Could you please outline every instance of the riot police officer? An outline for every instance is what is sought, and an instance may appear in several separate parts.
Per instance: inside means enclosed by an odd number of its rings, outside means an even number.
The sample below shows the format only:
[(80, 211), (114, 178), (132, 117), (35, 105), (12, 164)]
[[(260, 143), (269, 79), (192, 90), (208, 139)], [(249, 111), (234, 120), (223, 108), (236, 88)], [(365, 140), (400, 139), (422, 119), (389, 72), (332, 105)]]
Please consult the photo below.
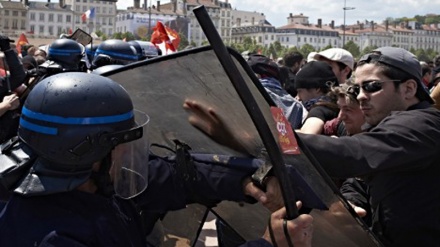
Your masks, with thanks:
[(127, 42), (120, 40), (114, 39), (110, 39), (112, 40), (107, 40), (101, 43), (96, 50), (92, 63), (92, 70), (102, 66), (114, 64), (125, 65), (134, 62), (139, 61), (138, 53), (134, 47)]
[[(257, 168), (252, 161), (238, 169), (228, 165), (212, 165), (195, 160), (187, 164), (177, 164), (173, 158), (163, 158), (149, 154), (147, 135), (148, 117), (145, 113), (134, 111), (131, 99), (123, 87), (108, 78), (93, 74), (70, 72), (56, 74), (41, 81), (30, 93), (23, 107), (17, 139), (3, 145), (0, 160), (6, 168), (1, 172), (0, 183), (14, 193), (0, 216), (0, 246), (147, 246), (142, 222), (138, 210), (161, 212), (183, 208), (189, 203), (195, 202), (213, 204), (222, 200), (247, 201), (242, 189), (242, 181)], [(247, 245), (270, 246), (270, 241), (284, 242), (286, 238), (283, 229), (283, 211), (272, 216), (271, 233)], [(304, 229), (310, 234), (311, 217), (297, 221), (289, 221), (286, 226), (294, 239), (299, 231), (300, 239), (309, 238)], [(189, 165), (180, 170), (178, 165)]]

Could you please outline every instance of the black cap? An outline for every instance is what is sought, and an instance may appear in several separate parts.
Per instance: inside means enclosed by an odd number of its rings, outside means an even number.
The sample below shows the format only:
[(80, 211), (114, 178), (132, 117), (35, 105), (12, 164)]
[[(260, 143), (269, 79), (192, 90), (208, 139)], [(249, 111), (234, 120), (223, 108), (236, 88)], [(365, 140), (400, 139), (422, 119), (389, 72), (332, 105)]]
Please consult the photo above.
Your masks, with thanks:
[(311, 61), (303, 66), (296, 76), (295, 81), (295, 89), (302, 88), (307, 88), (305, 89), (314, 88), (326, 88), (332, 86), (338, 86), (339, 84), (337, 79), (333, 71), (331, 66), (324, 62), (320, 61)]
[[(416, 56), (410, 52), (402, 48), (394, 47), (380, 47), (382, 48), (375, 49), (372, 54), (379, 54), (380, 56), (378, 62), (382, 63), (397, 69), (405, 72), (410, 75), (416, 80), (417, 84), (417, 96), (421, 101), (425, 100), (434, 105), (434, 102), (425, 88), (422, 82), (422, 71), (420, 63)], [(364, 61), (368, 61), (370, 58), (371, 53), (367, 54), (360, 58), (359, 63)]]

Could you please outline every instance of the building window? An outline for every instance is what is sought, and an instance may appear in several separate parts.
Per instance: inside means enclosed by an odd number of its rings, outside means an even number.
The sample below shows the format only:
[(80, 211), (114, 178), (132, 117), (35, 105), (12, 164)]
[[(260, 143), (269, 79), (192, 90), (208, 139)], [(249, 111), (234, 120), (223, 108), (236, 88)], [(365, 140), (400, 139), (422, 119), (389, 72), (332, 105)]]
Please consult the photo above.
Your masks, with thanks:
[(14, 11), (12, 12), (13, 16), (18, 16), (18, 11)]
[(21, 16), (24, 17), (26, 17), (26, 12), (23, 11)]
[(45, 26), (41, 25), (39, 27), (39, 32), (40, 34), (44, 34), (44, 27)]
[(80, 7), (81, 6), (77, 5), (76, 4), (75, 9), (78, 13), (80, 11)]
[(53, 26), (49, 26), (48, 29), (49, 35), (53, 35)]
[(35, 13), (31, 13), (30, 15), (30, 19), (31, 21), (35, 21)]
[(58, 14), (57, 17), (57, 21), (58, 23), (62, 23), (63, 21), (62, 15), (60, 14)]
[(39, 16), (39, 21), (44, 21), (44, 13), (40, 13)]
[(34, 25), (30, 25), (30, 32), (33, 33), (35, 32), (35, 26)]
[(71, 17), (72, 16), (68, 15), (66, 17), (66, 22), (69, 23), (71, 22)]
[(9, 16), (9, 10), (5, 10), (4, 14), (5, 12), (5, 16)]
[(26, 29), (26, 22), (27, 21), (23, 20), (21, 22), (21, 29), (24, 30)]
[(50, 13), (48, 17), (48, 21), (53, 22), (54, 20), (54, 14)]
[(13, 20), (12, 21), (12, 28), (14, 29), (18, 29), (18, 21), (19, 20), (15, 19)]

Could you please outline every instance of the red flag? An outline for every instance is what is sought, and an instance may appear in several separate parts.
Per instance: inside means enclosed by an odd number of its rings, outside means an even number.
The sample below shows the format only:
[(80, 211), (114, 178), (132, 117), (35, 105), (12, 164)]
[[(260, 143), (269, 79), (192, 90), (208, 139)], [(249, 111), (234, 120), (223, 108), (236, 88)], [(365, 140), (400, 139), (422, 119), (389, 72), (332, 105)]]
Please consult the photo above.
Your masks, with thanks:
[(22, 33), (19, 38), (17, 42), (16, 47), (18, 54), (21, 54), (21, 47), (24, 45), (30, 44), (29, 43), (24, 33)]
[(158, 47), (162, 50), (167, 54), (169, 49), (172, 52), (176, 52), (178, 46), (180, 42), (180, 38), (177, 32), (166, 26), (161, 22), (157, 22), (157, 23), (155, 28), (153, 28), (154, 32), (152, 34), (150, 42), (154, 44), (157, 48)]

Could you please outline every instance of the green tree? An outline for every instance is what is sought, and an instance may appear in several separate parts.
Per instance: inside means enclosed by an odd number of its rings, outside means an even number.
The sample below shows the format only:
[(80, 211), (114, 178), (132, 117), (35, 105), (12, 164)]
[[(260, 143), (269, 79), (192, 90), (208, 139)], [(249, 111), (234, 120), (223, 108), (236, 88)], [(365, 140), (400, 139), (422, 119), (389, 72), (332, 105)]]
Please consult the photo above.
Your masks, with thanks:
[(283, 56), (285, 52), (285, 49), (284, 48), (278, 40), (272, 43), (275, 51), (279, 56)]
[(186, 48), (188, 45), (189, 47), (189, 42), (187, 38), (183, 33), (179, 33), (180, 41), (179, 45), (178, 50), (182, 50)]
[(313, 46), (309, 44), (306, 44), (302, 46), (301, 45), (300, 52), (304, 57), (307, 57), (309, 53), (316, 51), (314, 47)]
[(120, 32), (116, 32), (118, 33), (114, 33), (112, 36), (113, 39), (121, 39), (122, 41), (123, 37), (123, 34)]
[(360, 57), (360, 47), (355, 43), (351, 40), (349, 41), (345, 44), (344, 49), (345, 49), (350, 52), (353, 56), (353, 57), (358, 58)]
[(100, 37), (104, 34), (101, 30), (97, 30), (96, 32), (95, 30), (95, 34), (99, 37)]
[(122, 34), (122, 39), (125, 39), (127, 41), (135, 40), (134, 34), (130, 32), (124, 32), (126, 33)]
[(415, 55), (416, 55), (419, 61), (428, 61), (429, 59), (428, 55), (426, 54), (425, 50), (424, 50), (420, 48), (416, 50), (414, 54)]
[(371, 53), (373, 50), (379, 48), (376, 46), (368, 46), (366, 47), (365, 47), (361, 53), (361, 56), (365, 54)]
[[(326, 50), (332, 48), (333, 48), (331, 44), (328, 44), (328, 45), (322, 48), (321, 51)], [(345, 49), (345, 48), (344, 47), (344, 49)]]

